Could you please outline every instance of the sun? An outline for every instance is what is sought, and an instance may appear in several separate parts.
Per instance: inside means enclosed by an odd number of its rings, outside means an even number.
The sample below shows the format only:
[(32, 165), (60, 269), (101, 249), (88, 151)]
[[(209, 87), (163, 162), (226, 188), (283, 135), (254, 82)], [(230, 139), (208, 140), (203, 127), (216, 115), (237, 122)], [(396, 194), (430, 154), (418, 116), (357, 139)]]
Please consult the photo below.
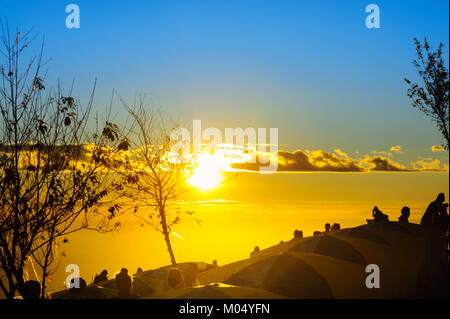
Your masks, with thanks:
[(222, 169), (224, 164), (223, 157), (212, 155), (200, 154), (198, 157), (198, 163), (193, 172), (193, 174), (188, 180), (189, 184), (194, 187), (204, 190), (207, 190), (215, 188), (223, 181)]

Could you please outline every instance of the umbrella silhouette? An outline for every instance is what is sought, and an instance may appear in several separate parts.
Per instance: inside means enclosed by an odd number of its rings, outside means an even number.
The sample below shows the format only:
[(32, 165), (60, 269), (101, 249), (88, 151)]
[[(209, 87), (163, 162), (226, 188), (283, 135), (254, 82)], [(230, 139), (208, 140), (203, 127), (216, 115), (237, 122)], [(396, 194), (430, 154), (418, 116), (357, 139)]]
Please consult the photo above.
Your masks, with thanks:
[[(86, 299), (109, 299), (117, 297), (119, 291), (115, 289), (106, 288), (98, 286), (87, 286), (84, 293)], [(70, 294), (70, 292), (67, 288), (67, 290), (60, 291), (52, 294), (52, 299), (68, 299), (72, 298)]]
[(199, 273), (198, 277), (200, 284), (208, 284), (218, 282), (223, 282), (230, 278), (234, 274), (248, 266), (254, 263), (268, 257), (262, 254), (262, 256), (258, 256), (243, 260), (235, 262), (219, 267), (203, 272)]
[[(197, 273), (210, 269), (215, 268), (211, 265), (203, 262), (185, 262), (183, 263), (176, 264), (176, 268), (180, 269), (183, 275), (186, 286), (192, 286), (196, 284)], [(175, 266), (171, 265), (168, 265), (166, 266), (155, 269), (144, 271), (140, 277), (146, 277), (158, 279), (166, 281), (167, 272)]]
[(421, 227), (418, 225), (410, 224), (407, 226), (403, 226), (401, 223), (397, 222), (380, 222), (378, 223), (372, 223), (362, 226), (366, 229), (375, 230), (386, 230), (393, 231), (405, 234), (406, 235), (414, 236), (416, 232), (412, 231), (412, 227), (416, 226)]
[(340, 260), (358, 264), (359, 265), (367, 265), (366, 261), (363, 255), (355, 248), (350, 243), (333, 236), (324, 235), (302, 239), (295, 239), (287, 243), (283, 243), (269, 248), (258, 253), (254, 257), (222, 266), (218, 268), (203, 272), (199, 274), (199, 280), (201, 284), (205, 284), (215, 282), (224, 282), (243, 269), (272, 256), (277, 256), (281, 253), (286, 252), (297, 253), (301, 252), (319, 254), (326, 256), (333, 257), (332, 260)]
[(288, 251), (291, 248), (297, 245), (302, 242), (309, 240), (311, 238), (294, 238), (289, 241), (283, 242), (265, 249), (253, 253), (252, 257), (267, 256), (277, 254)]
[(231, 276), (225, 283), (233, 285), (246, 286), (262, 289), (278, 294), (294, 298), (367, 298), (373, 295), (365, 286), (365, 267), (361, 265), (341, 260), (336, 259), (332, 257), (313, 254), (289, 252), (271, 256), (267, 256), (245, 267)]
[(413, 255), (419, 252), (419, 249), (425, 241), (426, 233), (424, 228), (419, 225), (410, 223), (388, 222), (381, 222), (377, 223), (373, 223), (361, 226), (360, 228), (368, 230), (381, 236), (395, 250), (399, 250), (404, 251), (405, 249), (410, 251)]
[(350, 228), (344, 229), (336, 233), (341, 236), (347, 236), (352, 238), (356, 238), (363, 239), (376, 242), (385, 245), (389, 245), (389, 243), (381, 236), (377, 233), (369, 230), (368, 228), (360, 227), (356, 227), (354, 228)]
[(154, 278), (142, 276), (139, 276), (134, 278), (133, 283), (133, 293), (135, 293), (141, 296), (155, 293), (163, 291), (165, 288), (165, 280)]
[[(343, 236), (340, 238), (346, 241), (363, 254), (367, 264), (375, 264), (379, 267), (381, 276), (381, 289), (376, 289), (383, 293), (381, 297), (390, 298), (405, 298), (414, 296), (417, 288), (417, 280), (419, 272), (425, 260), (425, 241), (412, 243), (405, 242), (405, 245), (398, 246), (396, 245), (383, 245), (373, 241), (362, 239)], [(402, 237), (403, 235), (396, 234)]]
[[(321, 236), (317, 236), (299, 239), (295, 238), (288, 242), (281, 243), (260, 251), (254, 254), (253, 257), (257, 257), (278, 254), (284, 252), (303, 252), (320, 254), (333, 257), (339, 259), (360, 264), (367, 264), (362, 254), (348, 243), (334, 236), (335, 235), (322, 234)], [(376, 241), (386, 244), (388, 243), (376, 233), (371, 233), (363, 230), (366, 234), (367, 237), (372, 235), (372, 239), (376, 238)], [(361, 230), (358, 235), (363, 237)]]
[(270, 292), (259, 289), (229, 285), (221, 283), (212, 284), (201, 286), (172, 290), (150, 295), (143, 298), (148, 299), (286, 299), (287, 297), (278, 295)]
[(343, 240), (331, 235), (324, 234), (324, 235), (312, 237), (307, 240), (299, 242), (300, 243), (288, 249), (289, 252), (302, 252), (319, 254), (332, 257), (343, 260), (363, 265), (367, 264), (363, 255), (357, 250), (348, 243)]
[[(292, 240), (261, 251), (251, 258), (226, 265), (199, 274), (200, 283), (223, 282), (235, 285), (243, 285), (268, 290), (275, 293), (296, 298), (328, 298), (332, 296), (336, 298), (406, 298), (415, 297), (420, 290), (418, 279), (426, 260), (427, 230), (418, 225), (388, 222), (360, 226), (353, 229), (347, 229), (320, 236)], [(366, 289), (365, 280), (369, 274), (364, 271), (368, 264), (377, 264), (380, 270), (380, 289)], [(313, 287), (308, 289), (303, 287)]]
[(235, 285), (247, 286), (264, 289), (278, 294), (285, 295), (295, 298), (331, 298), (332, 294), (331, 289), (326, 280), (312, 267), (300, 259), (288, 253), (283, 253), (279, 255), (270, 256), (260, 261), (254, 263), (233, 275), (224, 283)]

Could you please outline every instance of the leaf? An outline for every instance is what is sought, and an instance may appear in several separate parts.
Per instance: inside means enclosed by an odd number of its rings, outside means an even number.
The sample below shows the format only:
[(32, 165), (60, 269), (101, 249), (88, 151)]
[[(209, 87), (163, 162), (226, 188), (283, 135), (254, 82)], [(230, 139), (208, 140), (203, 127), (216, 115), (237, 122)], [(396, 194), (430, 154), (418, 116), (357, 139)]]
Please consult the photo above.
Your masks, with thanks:
[(38, 126), (38, 130), (43, 134), (45, 134), (46, 133), (48, 128), (47, 127), (44, 123), (42, 123)]
[(126, 138), (124, 138), (118, 146), (119, 151), (127, 151), (130, 146), (130, 144)]
[(71, 123), (71, 121), (70, 117), (66, 117), (64, 120), (64, 124), (65, 126), (69, 126)]

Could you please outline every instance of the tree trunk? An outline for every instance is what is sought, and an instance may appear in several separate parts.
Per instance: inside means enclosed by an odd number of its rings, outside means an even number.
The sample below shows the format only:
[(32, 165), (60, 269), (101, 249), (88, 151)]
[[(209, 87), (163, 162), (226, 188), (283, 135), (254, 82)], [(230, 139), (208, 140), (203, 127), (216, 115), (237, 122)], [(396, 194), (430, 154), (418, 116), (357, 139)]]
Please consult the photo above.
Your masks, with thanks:
[(47, 273), (48, 265), (48, 252), (47, 252), (42, 269), (42, 278), (41, 293), (41, 299), (43, 299), (45, 298), (46, 282)]
[(169, 233), (167, 226), (166, 217), (164, 207), (160, 207), (159, 209), (161, 221), (161, 224), (165, 241), (166, 241), (167, 249), (169, 253), (172, 265), (175, 266), (177, 265), (175, 257), (170, 240)]
[(49, 259), (51, 257), (53, 246), (54, 241), (55, 229), (56, 225), (54, 224), (53, 223), (50, 236), (50, 240), (47, 245), (47, 249), (44, 261), (42, 265), (42, 279), (41, 294), (41, 298), (44, 299), (45, 297), (46, 285), (46, 281), (48, 274), (48, 269), (51, 262)]
[(175, 266), (177, 265), (175, 257), (171, 244), (169, 236), (169, 233), (166, 231), (165, 233), (164, 231), (164, 235), (167, 246), (167, 249), (169, 253), (172, 265)]

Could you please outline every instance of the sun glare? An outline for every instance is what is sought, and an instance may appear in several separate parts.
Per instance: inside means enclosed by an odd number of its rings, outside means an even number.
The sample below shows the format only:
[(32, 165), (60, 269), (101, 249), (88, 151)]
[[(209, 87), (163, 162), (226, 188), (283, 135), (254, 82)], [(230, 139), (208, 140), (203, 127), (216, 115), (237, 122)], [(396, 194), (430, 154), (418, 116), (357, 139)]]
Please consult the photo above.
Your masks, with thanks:
[(223, 157), (215, 155), (209, 155), (201, 154), (198, 159), (198, 164), (194, 170), (193, 174), (189, 179), (189, 184), (197, 188), (204, 190), (212, 189), (216, 187), (221, 183), (223, 179), (222, 170), (224, 163)]

